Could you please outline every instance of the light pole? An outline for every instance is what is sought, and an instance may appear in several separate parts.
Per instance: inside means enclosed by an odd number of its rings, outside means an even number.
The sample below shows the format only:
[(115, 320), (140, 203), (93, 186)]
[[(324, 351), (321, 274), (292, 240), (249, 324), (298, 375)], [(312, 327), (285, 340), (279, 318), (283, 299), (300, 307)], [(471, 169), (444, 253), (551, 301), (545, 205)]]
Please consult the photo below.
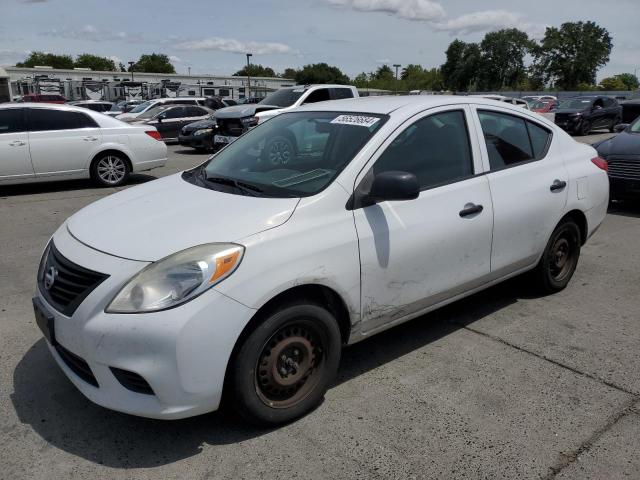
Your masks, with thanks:
[(398, 70), (401, 65), (399, 64), (395, 64), (393, 65), (395, 68), (395, 95), (397, 95), (398, 83)]
[(188, 67), (188, 75), (190, 78), (191, 74), (191, 67)]
[(247, 63), (247, 91), (246, 98), (248, 99), (252, 98), (250, 96), (251, 91), (250, 90), (251, 86), (250, 85), (250, 70), (249, 72), (250, 66), (250, 57), (253, 55), (250, 53), (246, 53)]
[(134, 81), (134, 77), (133, 66), (134, 66), (136, 62), (134, 61), (129, 61), (128, 63), (130, 67), (131, 76), (131, 80), (132, 82)]

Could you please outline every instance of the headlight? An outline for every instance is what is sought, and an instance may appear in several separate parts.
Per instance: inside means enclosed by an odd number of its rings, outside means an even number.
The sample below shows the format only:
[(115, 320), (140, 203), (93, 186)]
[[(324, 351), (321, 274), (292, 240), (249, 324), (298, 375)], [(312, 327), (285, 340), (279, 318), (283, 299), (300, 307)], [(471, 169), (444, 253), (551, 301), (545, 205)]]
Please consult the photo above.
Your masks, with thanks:
[(259, 117), (255, 116), (251, 117), (247, 117), (240, 119), (245, 127), (250, 128), (257, 126), (259, 122)]
[(199, 136), (209, 134), (211, 134), (213, 131), (212, 127), (207, 129), (197, 130), (194, 134), (194, 136)]
[(106, 313), (143, 313), (163, 310), (180, 305), (194, 298), (232, 274), (239, 265), (244, 253), (244, 247), (236, 244), (213, 243), (190, 248), (177, 253), (149, 265), (127, 282), (106, 309)]

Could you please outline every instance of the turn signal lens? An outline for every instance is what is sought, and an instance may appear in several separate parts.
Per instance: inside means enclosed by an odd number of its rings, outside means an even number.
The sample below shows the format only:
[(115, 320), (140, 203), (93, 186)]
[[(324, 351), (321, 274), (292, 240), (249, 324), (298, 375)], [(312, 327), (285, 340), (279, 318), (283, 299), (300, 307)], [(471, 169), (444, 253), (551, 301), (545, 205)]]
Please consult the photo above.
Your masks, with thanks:
[(162, 141), (162, 138), (160, 133), (156, 130), (151, 130), (153, 131), (145, 131), (145, 133), (156, 140), (161, 141)]
[(216, 257), (216, 269), (214, 273), (211, 277), (209, 281), (210, 284), (215, 284), (217, 280), (224, 276), (238, 264), (238, 259), (240, 255), (241, 251), (240, 250), (236, 250), (232, 252), (223, 256)]
[(591, 158), (592, 164), (593, 163), (599, 168), (606, 172), (608, 172), (608, 164), (606, 160), (600, 157), (596, 157), (592, 159)]

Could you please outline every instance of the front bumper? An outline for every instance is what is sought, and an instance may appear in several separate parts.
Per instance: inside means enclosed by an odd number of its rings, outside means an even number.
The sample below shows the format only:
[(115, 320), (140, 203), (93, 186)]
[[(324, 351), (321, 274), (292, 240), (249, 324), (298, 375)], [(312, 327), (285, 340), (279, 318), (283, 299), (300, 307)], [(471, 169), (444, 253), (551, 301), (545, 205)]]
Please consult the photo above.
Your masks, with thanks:
[(212, 145), (212, 135), (201, 135), (197, 136), (193, 135), (186, 135), (180, 134), (178, 140), (179, 145), (195, 148), (210, 148)]
[[(91, 292), (70, 318), (52, 308), (38, 289), (36, 295), (54, 318), (55, 340), (66, 350), (86, 362), (99, 386), (93, 386), (76, 373), (62, 357), (59, 350), (48, 344), (53, 356), (60, 367), (79, 390), (92, 401), (107, 408), (131, 414), (158, 419), (177, 419), (217, 410), (221, 398), (227, 364), (236, 341), (255, 311), (212, 289), (183, 305), (166, 311), (146, 314), (109, 314), (104, 311), (109, 302), (125, 282), (148, 263), (122, 259), (93, 250), (74, 239), (63, 225), (54, 236), (55, 245), (63, 256), (75, 263), (111, 276)], [(113, 368), (132, 372), (142, 377), (152, 389), (152, 394), (140, 393), (126, 387), (114, 374)]]

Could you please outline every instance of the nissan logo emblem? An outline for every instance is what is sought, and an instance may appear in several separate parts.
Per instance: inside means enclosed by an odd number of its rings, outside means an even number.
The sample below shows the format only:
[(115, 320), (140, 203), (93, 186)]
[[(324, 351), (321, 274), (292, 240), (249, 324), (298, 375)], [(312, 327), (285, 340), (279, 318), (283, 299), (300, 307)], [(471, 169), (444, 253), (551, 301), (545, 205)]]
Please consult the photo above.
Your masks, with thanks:
[(55, 267), (51, 266), (46, 272), (44, 276), (44, 286), (46, 290), (50, 290), (53, 286), (57, 277), (58, 277), (58, 271)]

